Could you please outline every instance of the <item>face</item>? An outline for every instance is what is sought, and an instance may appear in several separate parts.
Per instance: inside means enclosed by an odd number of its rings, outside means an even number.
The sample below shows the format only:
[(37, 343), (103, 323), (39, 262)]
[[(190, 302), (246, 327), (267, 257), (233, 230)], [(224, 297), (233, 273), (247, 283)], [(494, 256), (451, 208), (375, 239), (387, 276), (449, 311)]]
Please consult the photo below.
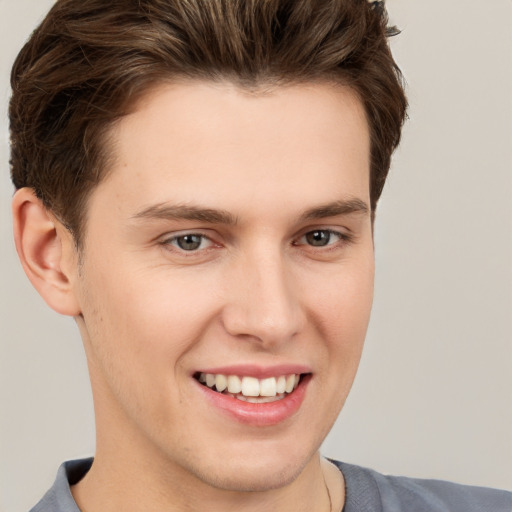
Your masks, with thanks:
[(116, 161), (107, 178), (94, 190), (89, 202), (82, 262), (77, 267), (73, 286), (82, 311), (79, 323), (87, 354), (95, 401), (98, 435), (97, 458), (114, 456), (150, 466), (177, 479), (193, 478), (215, 488), (260, 490), (274, 488), (293, 480), (310, 463), (341, 409), (356, 373), (370, 313), (373, 285), (373, 248), (369, 196), (369, 136), (363, 108), (351, 90), (321, 83), (283, 87), (259, 94), (242, 91), (228, 83), (190, 83), (165, 85), (147, 95), (134, 113), (122, 119), (113, 131)]

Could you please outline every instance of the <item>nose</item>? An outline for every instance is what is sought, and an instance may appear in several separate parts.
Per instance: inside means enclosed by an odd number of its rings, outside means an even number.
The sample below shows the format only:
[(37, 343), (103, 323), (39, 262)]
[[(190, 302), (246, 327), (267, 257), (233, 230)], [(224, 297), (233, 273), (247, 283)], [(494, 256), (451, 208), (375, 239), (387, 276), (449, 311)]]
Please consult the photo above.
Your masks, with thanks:
[(227, 332), (233, 336), (256, 340), (263, 345), (270, 346), (289, 341), (302, 330), (305, 322), (305, 317), (296, 280), (294, 279), (292, 270), (278, 250), (274, 254), (254, 255), (243, 258), (231, 276), (227, 300), (222, 315), (223, 324)]

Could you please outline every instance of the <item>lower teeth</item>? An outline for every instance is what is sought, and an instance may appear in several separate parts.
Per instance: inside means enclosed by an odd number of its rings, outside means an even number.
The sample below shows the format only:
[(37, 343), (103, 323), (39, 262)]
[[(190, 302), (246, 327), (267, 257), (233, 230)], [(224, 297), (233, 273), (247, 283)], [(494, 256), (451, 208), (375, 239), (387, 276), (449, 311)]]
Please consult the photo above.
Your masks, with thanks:
[(238, 400), (247, 402), (252, 403), (269, 403), (281, 400), (286, 396), (284, 393), (275, 395), (274, 397), (247, 397), (241, 394), (234, 395), (228, 393), (228, 395)]

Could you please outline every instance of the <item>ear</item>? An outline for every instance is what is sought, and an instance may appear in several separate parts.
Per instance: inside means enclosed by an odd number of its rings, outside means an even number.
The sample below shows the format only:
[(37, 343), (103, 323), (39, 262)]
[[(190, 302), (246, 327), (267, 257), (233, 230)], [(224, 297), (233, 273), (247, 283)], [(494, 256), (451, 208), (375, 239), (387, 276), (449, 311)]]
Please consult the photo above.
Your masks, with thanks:
[(67, 229), (50, 214), (31, 188), (23, 188), (18, 190), (14, 196), (12, 204), (14, 238), (17, 251), (24, 270), (32, 284), (50, 307), (63, 315), (76, 316), (80, 314), (80, 307), (75, 295), (74, 285), (78, 271), (78, 256), (74, 244), (73, 238)]

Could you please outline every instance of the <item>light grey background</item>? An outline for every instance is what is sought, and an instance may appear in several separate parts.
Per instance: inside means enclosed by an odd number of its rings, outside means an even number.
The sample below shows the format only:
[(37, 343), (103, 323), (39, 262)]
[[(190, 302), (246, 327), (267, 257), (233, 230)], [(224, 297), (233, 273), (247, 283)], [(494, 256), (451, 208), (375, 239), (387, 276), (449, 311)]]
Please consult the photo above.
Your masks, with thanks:
[[(512, 488), (512, 0), (388, 0), (390, 16), (404, 31), (393, 43), (394, 52), (407, 77), (411, 107), (409, 121), (381, 203), (376, 226), (377, 277), (374, 310), (360, 372), (342, 415), (325, 443), (324, 454), (375, 468), (383, 472), (449, 479), (465, 483)], [(17, 262), (11, 234), (9, 205), (12, 191), (8, 177), (8, 140), (6, 116), (9, 70), (14, 57), (31, 30), (53, 2), (49, 0), (0, 0), (0, 199), (0, 512), (27, 511), (49, 486), (61, 461), (94, 453), (92, 405), (82, 348), (74, 322), (50, 311), (29, 284)]]

